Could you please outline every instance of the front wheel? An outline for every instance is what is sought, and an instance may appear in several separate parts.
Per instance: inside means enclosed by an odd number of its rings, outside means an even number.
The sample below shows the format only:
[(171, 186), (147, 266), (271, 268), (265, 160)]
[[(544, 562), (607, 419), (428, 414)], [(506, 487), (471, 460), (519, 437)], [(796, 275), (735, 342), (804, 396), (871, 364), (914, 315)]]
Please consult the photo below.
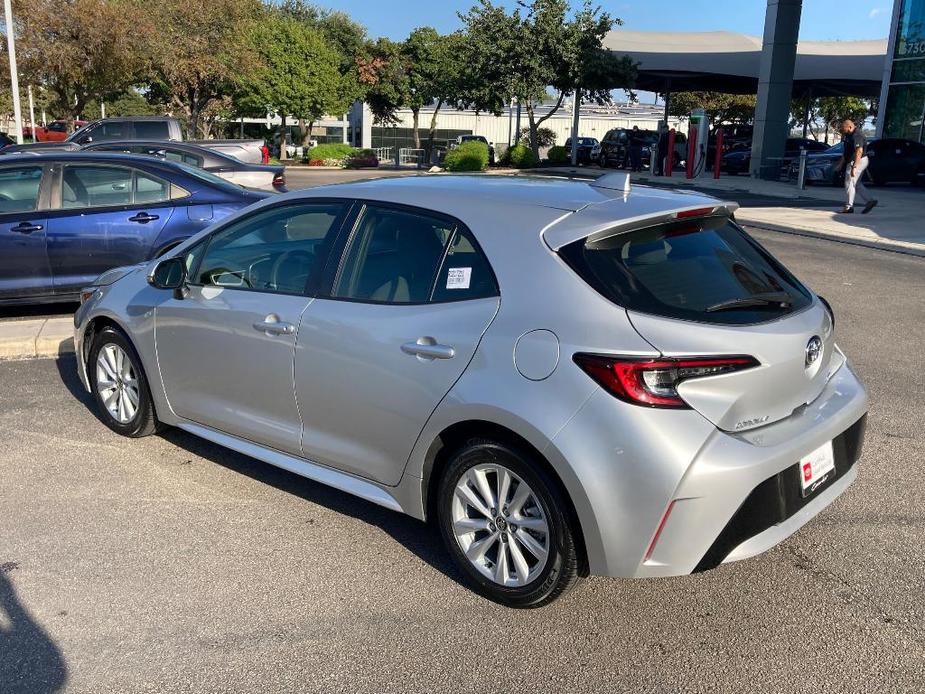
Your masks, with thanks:
[(477, 592), (504, 605), (520, 608), (539, 607), (554, 600), (575, 584), (578, 577), (578, 561), (573, 532), (564, 500), (556, 485), (540, 467), (516, 449), (497, 442), (474, 440), (458, 451), (448, 465), (440, 483), (437, 501), (437, 516), (444, 542), (455, 563)]
[(140, 437), (154, 433), (158, 426), (148, 384), (137, 353), (124, 334), (108, 326), (95, 336), (88, 357), (87, 368), (92, 391), (101, 418), (108, 427), (120, 434), (131, 437)]

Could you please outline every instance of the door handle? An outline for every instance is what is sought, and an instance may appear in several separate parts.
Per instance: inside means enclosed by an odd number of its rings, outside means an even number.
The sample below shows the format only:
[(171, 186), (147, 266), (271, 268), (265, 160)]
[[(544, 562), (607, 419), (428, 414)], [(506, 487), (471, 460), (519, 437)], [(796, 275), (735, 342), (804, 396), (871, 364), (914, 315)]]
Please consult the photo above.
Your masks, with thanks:
[(253, 324), (253, 328), (259, 332), (265, 333), (269, 335), (289, 335), (295, 333), (295, 326), (291, 323), (279, 321), (277, 316), (272, 314), (262, 321), (258, 321)]
[(433, 337), (425, 336), (419, 338), (415, 341), (405, 343), (401, 345), (401, 349), (405, 354), (413, 355), (426, 360), (443, 359), (452, 359), (455, 355), (455, 348), (446, 345), (438, 344)]
[(127, 219), (129, 221), (141, 223), (145, 223), (159, 219), (159, 215), (152, 215), (145, 212), (141, 212)]
[(25, 234), (30, 234), (37, 231), (41, 231), (44, 227), (42, 225), (34, 224), (27, 222), (22, 222), (15, 226), (11, 227), (10, 231), (13, 232)]

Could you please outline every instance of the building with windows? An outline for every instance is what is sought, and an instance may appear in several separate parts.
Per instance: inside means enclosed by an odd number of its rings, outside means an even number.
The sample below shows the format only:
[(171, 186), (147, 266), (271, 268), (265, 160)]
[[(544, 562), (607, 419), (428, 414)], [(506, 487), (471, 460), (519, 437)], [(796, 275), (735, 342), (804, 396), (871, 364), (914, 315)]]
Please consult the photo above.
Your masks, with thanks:
[(922, 123), (925, 118), (925, 0), (894, 0), (893, 15), (882, 84), (878, 125), (878, 136), (904, 138), (925, 143), (925, 130)]

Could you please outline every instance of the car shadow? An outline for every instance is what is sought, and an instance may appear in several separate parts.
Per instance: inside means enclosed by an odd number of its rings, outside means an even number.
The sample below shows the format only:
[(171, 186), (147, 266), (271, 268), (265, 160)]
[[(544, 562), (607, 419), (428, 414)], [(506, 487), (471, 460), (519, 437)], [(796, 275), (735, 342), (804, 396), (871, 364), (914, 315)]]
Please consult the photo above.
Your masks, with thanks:
[(160, 434), (162, 438), (186, 451), (232, 471), (343, 515), (351, 517), (378, 528), (430, 566), (456, 582), (463, 583), (463, 578), (454, 566), (445, 551), (439, 531), (434, 524), (425, 523), (402, 513), (390, 510), (336, 489), (255, 459), (175, 428), (168, 428)]
[(18, 566), (15, 562), (0, 563), (0, 690), (6, 694), (44, 694), (60, 691), (64, 686), (68, 677), (66, 662), (61, 651), (47, 633), (30, 615), (19, 599), (9, 576)]
[[(168, 428), (161, 433), (161, 437), (186, 451), (232, 471), (347, 516), (352, 517), (379, 528), (426, 563), (456, 582), (464, 582), (445, 552), (439, 532), (432, 524), (424, 523), (406, 515), (383, 508), (372, 503), (226, 448), (175, 428)], [(67, 355), (55, 360), (61, 380), (72, 395), (99, 419), (94, 399), (83, 387), (77, 374), (74, 355)]]

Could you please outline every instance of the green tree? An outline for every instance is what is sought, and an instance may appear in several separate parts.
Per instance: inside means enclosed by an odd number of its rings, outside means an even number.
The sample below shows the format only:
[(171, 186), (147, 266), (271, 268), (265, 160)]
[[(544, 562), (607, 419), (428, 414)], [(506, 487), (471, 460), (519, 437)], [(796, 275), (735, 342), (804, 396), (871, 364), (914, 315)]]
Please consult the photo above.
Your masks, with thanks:
[[(587, 0), (573, 13), (568, 0), (533, 0), (523, 3), (511, 13), (487, 0), (482, 1), (460, 17), (466, 26), (467, 41), (461, 57), (464, 72), (463, 85), (464, 100), (477, 109), (500, 114), (512, 96), (526, 107), (530, 132), (530, 147), (538, 158), (537, 132), (540, 126), (560, 108), (566, 96), (577, 92), (581, 98), (603, 104), (610, 101), (612, 89), (631, 87), (635, 79), (635, 66), (629, 58), (615, 56), (601, 49), (603, 36), (620, 21), (601, 11)], [(544, 115), (539, 116), (536, 108), (546, 95), (548, 87), (556, 93), (554, 103)]]
[(157, 32), (145, 14), (141, 0), (36, 0), (16, 5), (17, 53), (22, 87), (30, 81), (35, 85), (44, 87), (49, 96), (49, 106), (57, 116), (66, 118), (72, 128), (74, 118), (82, 113), (92, 100), (110, 100), (141, 80), (149, 64), (149, 55), (144, 37)]
[(153, 2), (137, 1), (145, 7), (134, 19), (147, 15), (151, 24), (148, 49), (151, 59), (149, 99), (156, 103), (164, 103), (185, 116), (187, 137), (208, 137), (215, 119), (229, 108), (229, 97), (257, 66), (247, 38), (251, 26), (264, 14), (261, 0), (213, 0), (203, 3), (192, 3), (187, 0), (160, 0)]
[(669, 95), (669, 115), (679, 118), (687, 118), (693, 109), (700, 108), (704, 109), (710, 122), (711, 132), (723, 124), (739, 124), (751, 122), (754, 118), (757, 97), (751, 94), (743, 95), (718, 92), (678, 92)]
[(280, 158), (286, 158), (287, 116), (303, 117), (308, 123), (308, 138), (310, 139), (313, 123), (327, 113), (344, 113), (355, 96), (356, 81), (340, 74), (340, 54), (327, 40), (308, 24), (292, 16), (276, 13), (269, 13), (249, 31), (248, 41), (260, 64), (243, 83), (237, 100), (240, 107), (254, 111), (275, 112), (280, 116)]

